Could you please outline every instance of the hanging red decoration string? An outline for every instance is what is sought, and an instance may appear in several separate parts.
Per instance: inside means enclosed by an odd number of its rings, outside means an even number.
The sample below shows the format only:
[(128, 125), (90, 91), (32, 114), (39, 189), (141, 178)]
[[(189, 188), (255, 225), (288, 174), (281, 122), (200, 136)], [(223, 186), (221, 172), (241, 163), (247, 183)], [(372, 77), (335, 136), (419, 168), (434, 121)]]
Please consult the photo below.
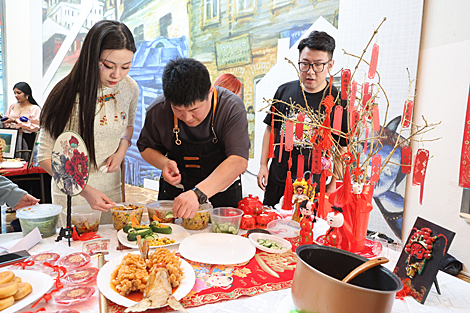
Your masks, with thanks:
[(272, 114), (271, 125), (271, 129), (269, 141), (269, 147), (268, 158), (274, 158), (275, 154), (274, 156), (274, 116), (275, 108), (276, 107), (272, 106)]

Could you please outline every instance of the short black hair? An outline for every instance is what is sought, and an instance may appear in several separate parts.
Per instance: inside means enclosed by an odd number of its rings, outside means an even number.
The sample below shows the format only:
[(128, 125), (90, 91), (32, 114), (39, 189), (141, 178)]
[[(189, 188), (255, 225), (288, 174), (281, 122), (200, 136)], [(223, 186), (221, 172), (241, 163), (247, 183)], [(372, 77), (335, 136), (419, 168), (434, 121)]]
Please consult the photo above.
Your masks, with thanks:
[(166, 99), (174, 106), (180, 106), (189, 107), (193, 105), (195, 101), (202, 101), (207, 100), (211, 85), (210, 76), (206, 67), (200, 62), (191, 58), (177, 58), (177, 59), (169, 61), (164, 70), (162, 77), (163, 92)]
[(325, 51), (327, 52), (330, 59), (332, 59), (335, 46), (335, 39), (325, 32), (321, 31), (312, 31), (307, 38), (302, 39), (299, 43), (298, 47), (299, 51), (299, 57), (305, 47), (307, 47), (310, 49)]

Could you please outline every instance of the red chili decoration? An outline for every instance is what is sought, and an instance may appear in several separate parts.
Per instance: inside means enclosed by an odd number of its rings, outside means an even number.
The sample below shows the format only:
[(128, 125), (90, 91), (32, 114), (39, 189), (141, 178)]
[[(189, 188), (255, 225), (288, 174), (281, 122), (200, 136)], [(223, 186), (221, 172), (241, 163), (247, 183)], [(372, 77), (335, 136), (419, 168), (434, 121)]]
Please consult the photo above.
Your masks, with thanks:
[(404, 146), (402, 149), (401, 172), (404, 174), (409, 174), (411, 173), (412, 157), (412, 148), (409, 146)]
[(378, 60), (379, 48), (380, 47), (376, 44), (374, 44), (372, 52), (370, 64), (369, 68), (368, 77), (370, 79), (374, 79), (375, 77)]
[(341, 99), (343, 100), (347, 100), (348, 96), (347, 93), (349, 84), (351, 77), (351, 73), (350, 69), (346, 69), (341, 71)]
[(285, 124), (285, 150), (288, 151), (292, 151), (293, 149), (293, 130), (294, 126), (292, 121), (291, 120), (287, 120)]
[(340, 105), (339, 105), (335, 107), (335, 111), (333, 125), (333, 133), (337, 135), (339, 135), (341, 130), (343, 114), (343, 107)]
[(381, 156), (378, 154), (377, 154), (372, 157), (372, 167), (371, 172), (370, 183), (376, 184), (378, 181), (380, 177), (381, 161)]
[(297, 122), (295, 126), (295, 136), (297, 140), (301, 141), (303, 137), (303, 129), (304, 125), (303, 123), (305, 118), (305, 114), (303, 112), (299, 112), (297, 115)]
[(412, 117), (413, 105), (413, 101), (411, 100), (406, 100), (405, 103), (404, 107), (403, 116), (402, 126), (405, 127), (409, 127), (411, 122)]
[(280, 136), (280, 142), (279, 157), (278, 162), (281, 163), (283, 154), (284, 146), (284, 129), (281, 129)]
[(276, 107), (272, 106), (272, 112), (271, 129), (269, 141), (269, 145), (268, 158), (274, 158), (275, 154), (274, 156), (274, 116), (275, 108)]
[(420, 185), (420, 197), (419, 202), (422, 206), (422, 201), (424, 190), (424, 183), (429, 156), (429, 151), (424, 149), (419, 149), (416, 155), (412, 181), (413, 185)]

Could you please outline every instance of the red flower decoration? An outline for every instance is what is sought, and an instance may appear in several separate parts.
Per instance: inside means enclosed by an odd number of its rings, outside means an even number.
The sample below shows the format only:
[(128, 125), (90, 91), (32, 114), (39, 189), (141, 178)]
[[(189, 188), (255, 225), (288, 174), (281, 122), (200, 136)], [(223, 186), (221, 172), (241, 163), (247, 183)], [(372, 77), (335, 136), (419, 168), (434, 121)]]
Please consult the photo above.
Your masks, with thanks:
[(70, 141), (69, 139), (69, 144), (74, 144), (78, 145), (79, 143), (78, 139), (73, 136), (72, 135)]
[[(72, 158), (67, 161), (65, 168), (67, 174), (73, 177), (74, 181), (82, 188), (84, 188), (85, 182), (84, 178), (88, 176), (88, 171), (87, 158), (83, 152), (81, 154), (78, 150), (74, 150)], [(71, 140), (74, 138), (73, 136)]]

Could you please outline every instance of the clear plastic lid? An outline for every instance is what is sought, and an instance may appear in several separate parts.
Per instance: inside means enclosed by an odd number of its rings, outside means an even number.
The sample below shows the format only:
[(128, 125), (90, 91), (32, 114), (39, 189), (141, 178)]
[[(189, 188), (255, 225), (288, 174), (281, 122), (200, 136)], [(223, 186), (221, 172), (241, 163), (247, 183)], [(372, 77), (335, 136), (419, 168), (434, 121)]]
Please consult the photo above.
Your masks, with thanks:
[(39, 204), (30, 206), (19, 209), (16, 212), (16, 217), (22, 219), (30, 219), (45, 218), (59, 215), (62, 210), (62, 206), (54, 204)]
[(69, 287), (61, 289), (60, 291), (53, 294), (52, 298), (54, 303), (64, 305), (70, 305), (85, 301), (87, 300), (94, 294), (95, 290), (93, 287), (87, 286), (75, 286), (73, 287)]

